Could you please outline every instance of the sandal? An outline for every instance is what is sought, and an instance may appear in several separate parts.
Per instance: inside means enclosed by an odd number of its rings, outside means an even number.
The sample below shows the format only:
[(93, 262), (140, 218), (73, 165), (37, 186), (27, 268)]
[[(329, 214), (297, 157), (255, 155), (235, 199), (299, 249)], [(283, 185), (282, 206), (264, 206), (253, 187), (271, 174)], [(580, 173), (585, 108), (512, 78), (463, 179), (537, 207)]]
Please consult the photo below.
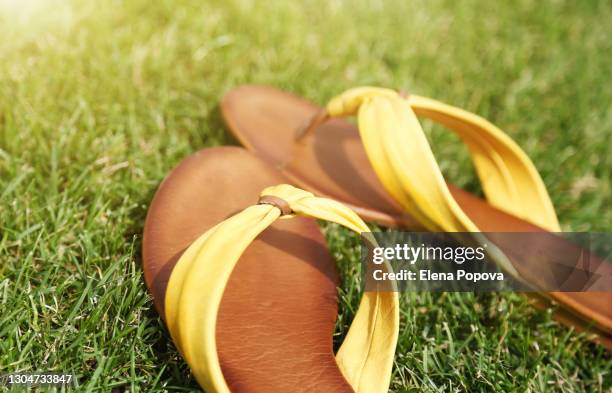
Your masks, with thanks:
[[(295, 184), (314, 193), (338, 200), (354, 210), (367, 221), (391, 227), (399, 227), (414, 230), (473, 232), (561, 232), (554, 209), (544, 185), (534, 165), (520, 147), (498, 128), (479, 116), (428, 98), (412, 95), (405, 97), (394, 90), (368, 87), (351, 89), (333, 99), (323, 108), (284, 91), (262, 86), (243, 86), (226, 93), (222, 103), (222, 113), (228, 128), (240, 143), (276, 166)], [(487, 202), (445, 181), (418, 120), (417, 115), (439, 123), (456, 133), (468, 147), (487, 199)], [(559, 303), (564, 308), (556, 315), (560, 321), (571, 326), (596, 333), (595, 340), (612, 349), (612, 293), (607, 282), (603, 292), (550, 292), (542, 295)], [(357, 116), (358, 128), (340, 118), (348, 116)], [(612, 269), (608, 263), (600, 265), (601, 273), (611, 276)], [(554, 235), (555, 242), (566, 242), (561, 237)]]
[(335, 222), (358, 232), (367, 232), (368, 228), (354, 212), (337, 202), (315, 197), (311, 193), (286, 185), (273, 186), (289, 181), (277, 169), (248, 151), (235, 147), (221, 147), (202, 150), (181, 162), (161, 184), (149, 208), (144, 231), (143, 248), (143, 265), (146, 283), (176, 345), (187, 362), (199, 384), (208, 392), (355, 392), (380, 393), (388, 391), (399, 326), (398, 297), (394, 291), (366, 292), (344, 341), (337, 354), (333, 353), (332, 335), (337, 314), (336, 275), (334, 264), (314, 218)]

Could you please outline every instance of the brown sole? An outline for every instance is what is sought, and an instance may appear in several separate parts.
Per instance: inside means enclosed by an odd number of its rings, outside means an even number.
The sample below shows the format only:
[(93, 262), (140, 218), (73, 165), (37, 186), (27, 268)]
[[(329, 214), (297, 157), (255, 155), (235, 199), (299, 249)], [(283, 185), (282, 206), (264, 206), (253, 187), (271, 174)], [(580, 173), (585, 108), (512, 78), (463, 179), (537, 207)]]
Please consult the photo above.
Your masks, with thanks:
[[(271, 87), (261, 86), (243, 86), (232, 90), (225, 95), (221, 107), (224, 119), (229, 129), (241, 144), (276, 166), (297, 185), (320, 195), (335, 199), (348, 205), (368, 221), (391, 227), (399, 227), (414, 230), (423, 229), (416, 221), (407, 215), (397, 203), (388, 196), (371, 167), (355, 125), (341, 119), (332, 119), (321, 125), (312, 133), (296, 143), (294, 134), (314, 115), (320, 111), (320, 107), (292, 94)], [(558, 320), (580, 330), (588, 330), (601, 336), (599, 341), (612, 349), (612, 292), (551, 292), (544, 295), (558, 302), (564, 309), (559, 313)], [(453, 185), (449, 185), (452, 194), (464, 211), (483, 232), (534, 232), (547, 233), (543, 229), (493, 207), (483, 200)], [(536, 275), (532, 266), (524, 266), (521, 273)], [(550, 241), (563, 241), (560, 237), (551, 235)], [(609, 273), (612, 269), (607, 263), (605, 269)], [(416, 113), (420, 116), (427, 116), (427, 113)]]
[[(223, 296), (217, 321), (216, 336), (219, 357), (223, 374), (232, 392), (238, 393), (301, 392), (323, 391), (348, 393), (353, 391), (344, 378), (335, 361), (332, 339), (337, 312), (337, 275), (334, 262), (327, 249), (324, 239), (314, 219), (295, 218), (276, 222), (256, 239), (241, 257), (231, 276)], [(143, 266), (146, 283), (152, 295), (157, 309), (163, 317), (166, 287), (173, 268), (181, 254), (198, 237), (211, 227), (233, 214), (257, 202), (259, 194), (265, 187), (288, 182), (286, 178), (275, 168), (246, 150), (235, 147), (221, 147), (202, 150), (186, 158), (162, 182), (150, 206), (145, 224), (143, 244)]]

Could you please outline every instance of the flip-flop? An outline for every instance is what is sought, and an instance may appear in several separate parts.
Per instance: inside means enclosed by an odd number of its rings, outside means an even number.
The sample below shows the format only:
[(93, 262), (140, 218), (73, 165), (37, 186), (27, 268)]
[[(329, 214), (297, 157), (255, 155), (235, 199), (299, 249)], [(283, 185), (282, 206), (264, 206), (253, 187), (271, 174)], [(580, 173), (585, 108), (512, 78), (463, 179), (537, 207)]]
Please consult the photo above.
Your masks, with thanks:
[(399, 326), (398, 300), (396, 292), (373, 292), (365, 293), (350, 329), (337, 355), (333, 354), (332, 335), (337, 314), (336, 271), (322, 235), (313, 217), (333, 221), (357, 231), (367, 231), (367, 227), (355, 213), (338, 203), (321, 198), (287, 185), (267, 188), (288, 181), (277, 169), (248, 151), (235, 147), (222, 147), (202, 150), (181, 162), (161, 184), (150, 206), (145, 224), (143, 244), (143, 266), (146, 282), (158, 311), (165, 321), (176, 344), (201, 386), (208, 392), (387, 392), (389, 384), (393, 357)]
[[(481, 232), (561, 232), (554, 210), (543, 183), (535, 167), (523, 151), (502, 131), (481, 117), (431, 99), (414, 95), (404, 97), (392, 90), (368, 87), (352, 89), (333, 99), (323, 108), (294, 95), (271, 87), (259, 86), (243, 86), (226, 93), (221, 106), (223, 117), (231, 132), (242, 145), (255, 152), (276, 166), (298, 186), (324, 196), (340, 201), (353, 209), (366, 220), (386, 226), (417, 230)], [(483, 200), (451, 184), (446, 184), (418, 121), (416, 115), (436, 121), (459, 135), (468, 146), (488, 201)], [(612, 292), (552, 292), (545, 295), (558, 302), (564, 308), (557, 314), (560, 321), (581, 330), (588, 330), (597, 333), (596, 339), (612, 349)], [(340, 118), (357, 114), (359, 127)], [(609, 278), (611, 270), (608, 263), (600, 267)]]

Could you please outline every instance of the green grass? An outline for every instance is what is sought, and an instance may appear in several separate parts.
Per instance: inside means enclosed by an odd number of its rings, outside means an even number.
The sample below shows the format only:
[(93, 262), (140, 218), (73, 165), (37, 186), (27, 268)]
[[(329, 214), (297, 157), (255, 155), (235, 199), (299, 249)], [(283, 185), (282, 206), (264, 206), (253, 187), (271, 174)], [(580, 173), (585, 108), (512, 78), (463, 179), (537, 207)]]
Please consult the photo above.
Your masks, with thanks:
[[(62, 370), (77, 374), (81, 391), (188, 391), (198, 389), (152, 307), (144, 285), (140, 263), (141, 236), (146, 209), (159, 182), (185, 156), (204, 147), (230, 143), (219, 116), (218, 103), (224, 91), (243, 83), (266, 83), (289, 89), (320, 103), (351, 85), (372, 84), (398, 88), (439, 99), (481, 114), (508, 132), (527, 152), (541, 172), (566, 231), (611, 231), (612, 93), (609, 82), (612, 60), (612, 7), (606, 1), (388, 1), (259, 2), (249, 1), (132, 1), (0, 0), (0, 351), (0, 372)], [(403, 296), (401, 333), (392, 386), (393, 392), (442, 391), (581, 391), (610, 392), (612, 388), (612, 358), (600, 347), (552, 320), (550, 311), (537, 311), (517, 294), (410, 294)], [(342, 339), (357, 301), (357, 238), (331, 225), (324, 229), (343, 276), (336, 343)], [(480, 191), (465, 152), (450, 135), (427, 123), (426, 128), (448, 178), (476, 192)]]

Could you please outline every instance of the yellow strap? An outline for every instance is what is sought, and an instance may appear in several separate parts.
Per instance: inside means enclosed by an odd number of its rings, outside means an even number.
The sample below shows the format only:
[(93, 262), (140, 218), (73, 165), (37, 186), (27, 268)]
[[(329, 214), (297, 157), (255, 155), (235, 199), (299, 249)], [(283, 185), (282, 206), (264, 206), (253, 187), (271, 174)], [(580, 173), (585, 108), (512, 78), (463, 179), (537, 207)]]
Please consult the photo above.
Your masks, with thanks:
[[(264, 230), (281, 216), (280, 210), (274, 206), (262, 204), (249, 207), (207, 231), (190, 246), (180, 258), (172, 273), (168, 284), (165, 303), (168, 328), (173, 339), (201, 386), (208, 392), (230, 393), (220, 367), (215, 338), (216, 320), (223, 293), (233, 268), (248, 245)], [(356, 393), (382, 393), (388, 391), (399, 326), (398, 296), (396, 292), (374, 292), (365, 292), (353, 322), (336, 357), (337, 362), (344, 376)], [(358, 233), (369, 232), (367, 225), (351, 210), (338, 202), (314, 196), (310, 193), (288, 185), (281, 185), (265, 189), (260, 195), (277, 197), (287, 201), (294, 214), (335, 222)]]
[(498, 128), (486, 120), (473, 114), (428, 98), (412, 95), (405, 99), (393, 90), (371, 87), (360, 87), (351, 89), (332, 99), (326, 107), (328, 115), (334, 117), (357, 115), (360, 134), (371, 165), (385, 188), (395, 200), (428, 229), (434, 231), (479, 232), (478, 228), (458, 205), (449, 190), (416, 115), (427, 117), (444, 125), (456, 133), (468, 147), (487, 200), (494, 206), (551, 231), (560, 231), (558, 220), (546, 189), (534, 165), (520, 147)]

